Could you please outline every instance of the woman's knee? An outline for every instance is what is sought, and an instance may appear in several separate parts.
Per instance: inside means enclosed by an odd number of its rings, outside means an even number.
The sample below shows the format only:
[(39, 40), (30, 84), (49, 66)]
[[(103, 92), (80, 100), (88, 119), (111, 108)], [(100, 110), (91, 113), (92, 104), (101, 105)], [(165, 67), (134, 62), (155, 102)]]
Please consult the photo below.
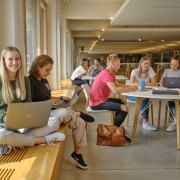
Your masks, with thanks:
[(85, 128), (85, 122), (82, 118), (78, 117), (76, 119), (76, 123), (78, 128), (81, 127)]
[(5, 140), (6, 138), (4, 137), (6, 137), (13, 132), (6, 130), (2, 128), (1, 130), (0, 128), (0, 144), (6, 144)]
[(122, 111), (127, 112), (128, 112), (128, 108), (125, 104), (124, 106), (122, 103), (120, 107)]

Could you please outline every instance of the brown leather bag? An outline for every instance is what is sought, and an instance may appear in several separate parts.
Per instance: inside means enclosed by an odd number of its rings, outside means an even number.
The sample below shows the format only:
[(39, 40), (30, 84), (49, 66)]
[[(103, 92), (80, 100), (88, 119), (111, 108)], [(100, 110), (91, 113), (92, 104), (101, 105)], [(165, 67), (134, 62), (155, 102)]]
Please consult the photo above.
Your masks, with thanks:
[(125, 135), (125, 130), (123, 126), (119, 126), (121, 127), (110, 125), (98, 124), (97, 133), (97, 145), (108, 146), (124, 146), (125, 142), (126, 141), (130, 143), (131, 141), (131, 139), (126, 136)]

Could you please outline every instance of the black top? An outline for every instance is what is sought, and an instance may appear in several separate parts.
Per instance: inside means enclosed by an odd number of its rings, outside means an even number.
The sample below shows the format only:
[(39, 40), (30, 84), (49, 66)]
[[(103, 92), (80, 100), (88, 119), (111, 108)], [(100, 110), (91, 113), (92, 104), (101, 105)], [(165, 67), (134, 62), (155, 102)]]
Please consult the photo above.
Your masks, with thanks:
[(42, 79), (38, 80), (36, 79), (32, 76), (28, 76), (29, 80), (30, 80), (31, 88), (32, 101), (34, 102), (45, 101), (51, 99), (51, 90), (48, 82), (47, 79)]

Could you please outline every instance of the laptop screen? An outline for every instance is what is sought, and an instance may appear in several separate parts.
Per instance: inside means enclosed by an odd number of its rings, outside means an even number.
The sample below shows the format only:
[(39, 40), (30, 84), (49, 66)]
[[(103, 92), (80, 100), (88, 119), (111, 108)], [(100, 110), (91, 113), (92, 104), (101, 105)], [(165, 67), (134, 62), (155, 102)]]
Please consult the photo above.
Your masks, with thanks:
[(180, 88), (180, 77), (164, 77), (163, 80), (163, 87), (172, 88)]
[(60, 101), (60, 104), (56, 105), (53, 105), (52, 107), (53, 109), (62, 108), (68, 108), (76, 103), (80, 95), (83, 90), (83, 88), (79, 89), (81, 90), (76, 91), (73, 95), (73, 96), (70, 101)]

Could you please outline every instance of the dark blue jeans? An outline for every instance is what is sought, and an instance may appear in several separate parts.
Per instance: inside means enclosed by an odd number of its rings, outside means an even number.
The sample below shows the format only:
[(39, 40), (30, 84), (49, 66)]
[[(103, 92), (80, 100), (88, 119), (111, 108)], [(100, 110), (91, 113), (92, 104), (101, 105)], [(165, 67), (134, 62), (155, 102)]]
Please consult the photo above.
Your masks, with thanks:
[(89, 84), (89, 80), (75, 79), (76, 80), (71, 80), (73, 85), (81, 86), (83, 84)]
[(145, 106), (149, 103), (149, 99), (144, 99), (141, 104), (140, 111), (144, 111), (143, 115), (143, 119), (148, 119), (149, 110), (149, 106), (145, 111), (143, 110)]
[[(144, 99), (143, 101), (142, 99), (141, 108), (140, 106), (140, 111), (143, 111), (144, 107), (149, 103), (149, 99)], [(145, 108), (146, 109), (143, 114), (143, 119), (148, 119), (149, 110), (149, 106), (147, 109)], [(136, 97), (130, 96), (128, 96), (128, 99), (134, 101), (136, 101)]]
[(113, 98), (109, 98), (108, 100), (96, 106), (91, 106), (90, 105), (91, 109), (96, 110), (106, 110), (115, 111), (115, 124), (113, 125), (120, 126), (122, 124), (126, 117), (127, 113), (128, 112), (123, 111), (120, 106), (122, 105), (120, 104), (125, 104), (120, 100), (122, 99)]
[[(174, 117), (173, 116), (176, 116), (174, 115), (173, 110), (175, 110), (175, 104), (174, 101), (168, 101), (168, 105), (169, 105), (170, 110), (172, 111), (170, 112), (171, 119), (174, 119)], [(172, 114), (171, 113), (172, 112)], [(173, 115), (172, 115), (173, 114)]]

